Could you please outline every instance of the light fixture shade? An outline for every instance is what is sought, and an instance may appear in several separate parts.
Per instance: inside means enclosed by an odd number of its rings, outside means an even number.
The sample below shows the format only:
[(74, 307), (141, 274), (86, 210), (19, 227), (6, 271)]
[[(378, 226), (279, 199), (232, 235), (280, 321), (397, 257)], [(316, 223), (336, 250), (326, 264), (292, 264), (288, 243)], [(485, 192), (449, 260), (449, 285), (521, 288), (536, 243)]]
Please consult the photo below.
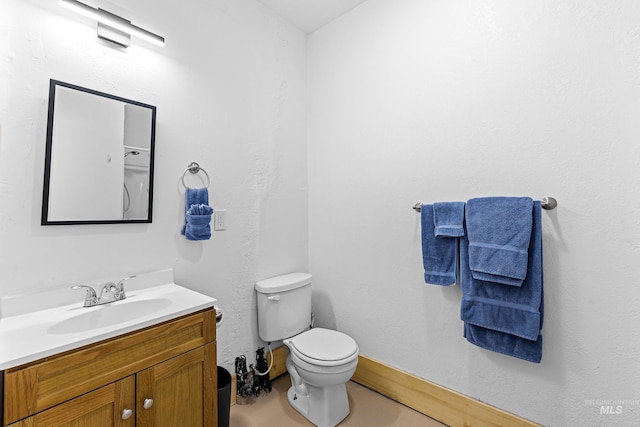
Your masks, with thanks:
[[(60, 0), (59, 5), (95, 20), (114, 29), (139, 38), (162, 47), (165, 43), (165, 38), (132, 24), (125, 19), (101, 9), (97, 9), (75, 0)], [(117, 43), (122, 45), (122, 43), (115, 41)]]
[[(107, 40), (125, 48), (130, 46), (131, 39), (131, 35), (128, 33), (115, 28), (113, 26), (98, 22), (97, 25), (97, 36), (102, 39)], [(99, 8), (99, 11), (107, 14), (114, 22), (118, 22), (122, 25), (130, 24), (131, 22), (117, 15), (112, 14)]]

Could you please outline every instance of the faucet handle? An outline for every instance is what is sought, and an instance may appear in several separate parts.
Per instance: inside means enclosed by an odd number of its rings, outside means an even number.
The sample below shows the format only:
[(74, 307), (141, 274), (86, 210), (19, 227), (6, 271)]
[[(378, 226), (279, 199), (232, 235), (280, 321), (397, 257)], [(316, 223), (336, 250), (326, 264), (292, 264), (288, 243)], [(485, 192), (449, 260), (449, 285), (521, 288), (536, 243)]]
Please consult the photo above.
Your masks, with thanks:
[(125, 282), (130, 279), (132, 279), (137, 276), (134, 275), (132, 276), (126, 277), (118, 282), (117, 286), (122, 290), (124, 290), (124, 282)]
[(86, 288), (86, 292), (84, 304), (85, 307), (91, 306), (95, 304), (97, 300), (97, 295), (94, 288), (90, 286), (84, 285), (75, 285), (71, 287), (72, 290)]
[(117, 300), (121, 300), (126, 298), (126, 295), (124, 287), (124, 282), (128, 280), (137, 277), (134, 275), (126, 277), (120, 280), (116, 286), (115, 284), (116, 294), (116, 298)]
[(136, 275), (132, 275), (124, 278), (120, 280), (116, 286), (117, 286), (118, 290), (124, 292), (124, 282), (130, 279), (132, 279), (136, 277)]

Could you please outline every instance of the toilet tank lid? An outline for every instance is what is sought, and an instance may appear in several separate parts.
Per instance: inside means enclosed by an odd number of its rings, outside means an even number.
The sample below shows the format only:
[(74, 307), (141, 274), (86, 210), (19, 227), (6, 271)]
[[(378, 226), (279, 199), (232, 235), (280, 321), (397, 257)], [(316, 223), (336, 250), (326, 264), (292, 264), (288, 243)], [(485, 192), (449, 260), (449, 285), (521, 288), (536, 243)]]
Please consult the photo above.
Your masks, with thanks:
[(302, 287), (311, 283), (312, 275), (308, 273), (291, 273), (274, 277), (256, 282), (255, 287), (256, 290), (261, 293), (277, 293)]

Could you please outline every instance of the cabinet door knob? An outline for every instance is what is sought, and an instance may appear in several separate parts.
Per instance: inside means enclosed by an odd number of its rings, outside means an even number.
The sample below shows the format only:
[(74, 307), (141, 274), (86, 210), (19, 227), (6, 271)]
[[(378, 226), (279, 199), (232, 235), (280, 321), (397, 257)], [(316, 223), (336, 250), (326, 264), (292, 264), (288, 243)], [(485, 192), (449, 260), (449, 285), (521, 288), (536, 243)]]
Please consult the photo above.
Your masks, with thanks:
[(148, 409), (152, 407), (154, 402), (153, 399), (149, 398), (148, 398), (144, 400), (143, 405), (144, 409)]
[(125, 420), (129, 419), (133, 413), (134, 412), (130, 409), (127, 408), (123, 410), (122, 415), (122, 419)]

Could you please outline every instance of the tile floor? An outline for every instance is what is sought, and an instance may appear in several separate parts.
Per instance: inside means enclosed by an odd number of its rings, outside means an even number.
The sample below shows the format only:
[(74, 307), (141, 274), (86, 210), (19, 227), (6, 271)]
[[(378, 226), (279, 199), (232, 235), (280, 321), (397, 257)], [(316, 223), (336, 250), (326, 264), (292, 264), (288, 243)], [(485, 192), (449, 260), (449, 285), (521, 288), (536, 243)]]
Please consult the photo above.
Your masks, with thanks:
[[(436, 421), (369, 389), (351, 381), (347, 385), (347, 390), (351, 411), (348, 417), (340, 423), (340, 427), (384, 427), (388, 426), (417, 427), (442, 427), (446, 425)], [(268, 394), (262, 393), (252, 404), (242, 405), (232, 405), (230, 415), (230, 427), (313, 427), (313, 425), (289, 405), (286, 394), (290, 384), (290, 377), (286, 374), (279, 377), (272, 382), (272, 392)]]

